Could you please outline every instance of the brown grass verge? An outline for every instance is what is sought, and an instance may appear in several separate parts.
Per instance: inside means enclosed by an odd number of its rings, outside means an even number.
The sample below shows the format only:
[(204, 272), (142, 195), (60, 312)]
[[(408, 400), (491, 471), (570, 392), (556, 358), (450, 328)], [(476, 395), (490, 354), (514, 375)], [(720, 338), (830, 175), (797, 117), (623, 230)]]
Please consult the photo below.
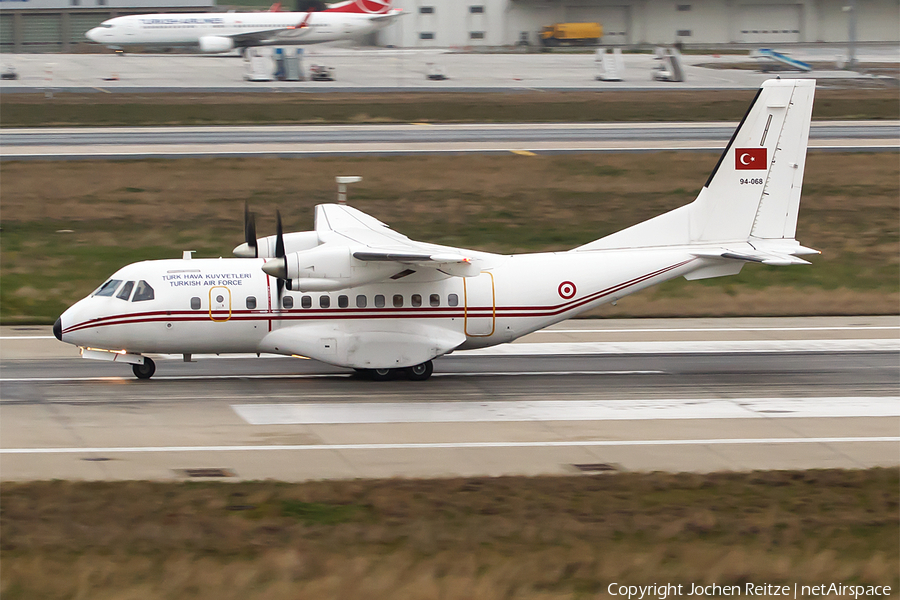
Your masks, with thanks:
[(605, 476), (427, 480), (326, 481), (297, 484), (258, 482), (194, 484), (40, 482), (2, 485), (0, 592), (5, 600), (25, 598), (95, 598), (115, 600), (156, 597), (209, 599), (448, 598), (583, 598), (604, 596), (610, 582), (644, 585), (656, 583), (729, 585), (850, 583), (898, 587), (898, 469), (874, 469), (863, 471), (760, 472), (745, 474), (618, 474)]
[[(381, 93), (292, 93), (88, 94), (56, 94), (49, 100), (42, 94), (0, 94), (0, 126), (10, 126), (233, 124), (300, 123), (473, 122), (688, 121), (735, 121), (743, 114), (754, 93), (750, 90), (696, 91), (692, 90), (634, 91), (603, 90), (596, 92), (524, 91), (480, 93), (413, 92)], [(813, 119), (896, 119), (900, 109), (900, 93), (896, 88), (864, 89), (855, 80), (849, 89), (828, 89), (821, 86), (817, 92)]]
[[(499, 252), (543, 251), (571, 248), (692, 201), (718, 157), (714, 153), (643, 153), (548, 156), (473, 156), (288, 159), (190, 159), (175, 161), (103, 161), (3, 163), (0, 196), (3, 230), (0, 269), (3, 321), (52, 319), (66, 306), (89, 291), (116, 268), (135, 260), (179, 256), (182, 249), (200, 250), (198, 256), (228, 255), (242, 237), (242, 214), (245, 201), (258, 213), (258, 235), (272, 234), (276, 207), (281, 210), (288, 230), (311, 229), (314, 204), (334, 201), (336, 175), (360, 174), (364, 181), (351, 187), (351, 203), (415, 239)], [(900, 166), (894, 153), (846, 153), (814, 152), (809, 155), (797, 236), (803, 244), (823, 250), (812, 267), (782, 268), (746, 266), (740, 276), (697, 282), (675, 281), (603, 309), (602, 314), (622, 316), (821, 314), (896, 313), (900, 308)]]

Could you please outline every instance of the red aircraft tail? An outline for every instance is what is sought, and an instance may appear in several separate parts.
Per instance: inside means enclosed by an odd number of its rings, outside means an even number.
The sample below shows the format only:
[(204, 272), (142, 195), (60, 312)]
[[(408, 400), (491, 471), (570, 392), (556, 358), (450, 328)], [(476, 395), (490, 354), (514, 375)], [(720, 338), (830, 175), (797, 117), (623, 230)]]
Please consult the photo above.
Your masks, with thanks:
[(354, 13), (361, 14), (384, 14), (390, 11), (391, 7), (391, 0), (347, 0), (329, 6), (324, 12)]

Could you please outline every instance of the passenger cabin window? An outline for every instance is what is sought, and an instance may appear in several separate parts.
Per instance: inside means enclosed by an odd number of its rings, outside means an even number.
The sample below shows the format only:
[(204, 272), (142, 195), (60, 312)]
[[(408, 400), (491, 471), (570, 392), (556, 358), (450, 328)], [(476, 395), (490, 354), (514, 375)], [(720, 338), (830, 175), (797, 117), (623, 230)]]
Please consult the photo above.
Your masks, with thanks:
[(340, 295), (338, 298), (338, 304), (339, 308), (347, 308), (349, 305), (349, 300), (348, 296), (344, 295)]
[(198, 297), (192, 297), (190, 301), (190, 303), (191, 309), (195, 310), (199, 310), (201, 307), (201, 299)]
[(430, 306), (435, 307), (441, 306), (440, 305), (440, 295), (438, 294), (431, 294), (430, 297)]
[(301, 299), (301, 304), (302, 308), (311, 308), (312, 304), (312, 301), (311, 296), (303, 296)]
[(393, 296), (393, 306), (398, 308), (403, 306), (403, 296), (398, 294)]
[(322, 295), (324, 296), (320, 296), (319, 303), (321, 308), (329, 308), (330, 306), (330, 297), (328, 296)]
[(257, 299), (253, 296), (248, 296), (246, 299), (246, 308), (250, 310), (256, 309), (257, 305)]
[(375, 296), (374, 301), (376, 307), (380, 308), (385, 306), (385, 298), (384, 296), (379, 294)]
[(421, 307), (422, 305), (422, 299), (421, 295), (417, 294), (413, 294), (411, 297), (411, 305), (414, 307)]
[(142, 301), (153, 300), (155, 296), (153, 288), (144, 280), (140, 280), (137, 284), (135, 292), (131, 302), (137, 302)]
[(94, 296), (112, 296), (118, 287), (122, 282), (122, 280), (117, 280), (111, 279), (102, 285), (94, 294)]
[(456, 294), (449, 294), (448, 297), (448, 302), (449, 306), (458, 306), (458, 295)]
[(126, 301), (128, 300), (130, 296), (134, 286), (134, 281), (129, 281), (125, 283), (125, 284), (116, 296), (117, 298), (122, 299)]
[(364, 295), (358, 295), (356, 298), (356, 306), (359, 308), (366, 308), (367, 304), (367, 297)]
[(285, 296), (282, 300), (282, 304), (283, 308), (288, 309), (289, 309), (293, 308), (294, 304), (294, 300), (292, 296)]

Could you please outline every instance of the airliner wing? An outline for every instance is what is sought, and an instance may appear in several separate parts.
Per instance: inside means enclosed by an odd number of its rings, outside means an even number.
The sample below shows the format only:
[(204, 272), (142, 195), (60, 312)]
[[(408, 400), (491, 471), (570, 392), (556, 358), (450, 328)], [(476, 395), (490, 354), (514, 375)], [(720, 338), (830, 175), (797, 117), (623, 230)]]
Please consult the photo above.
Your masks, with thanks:
[(249, 45), (257, 44), (282, 39), (297, 39), (306, 35), (312, 30), (307, 27), (299, 28), (301, 27), (288, 26), (247, 33), (236, 34), (231, 36), (225, 35), (221, 37), (229, 37), (234, 41), (236, 46)]

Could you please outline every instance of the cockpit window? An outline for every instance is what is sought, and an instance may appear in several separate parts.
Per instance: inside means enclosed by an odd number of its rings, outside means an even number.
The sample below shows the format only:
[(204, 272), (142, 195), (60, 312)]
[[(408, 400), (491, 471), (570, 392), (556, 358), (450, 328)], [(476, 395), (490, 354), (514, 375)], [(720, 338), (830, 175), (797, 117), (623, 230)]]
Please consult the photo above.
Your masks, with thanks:
[(112, 296), (115, 292), (118, 287), (122, 282), (122, 280), (111, 279), (106, 282), (99, 288), (96, 291), (93, 295), (96, 296)]
[(137, 284), (132, 302), (145, 301), (154, 299), (154, 290), (146, 281), (140, 280)]
[(129, 281), (125, 283), (125, 284), (116, 296), (117, 298), (122, 299), (126, 301), (128, 300), (130, 296), (134, 286), (134, 281)]

